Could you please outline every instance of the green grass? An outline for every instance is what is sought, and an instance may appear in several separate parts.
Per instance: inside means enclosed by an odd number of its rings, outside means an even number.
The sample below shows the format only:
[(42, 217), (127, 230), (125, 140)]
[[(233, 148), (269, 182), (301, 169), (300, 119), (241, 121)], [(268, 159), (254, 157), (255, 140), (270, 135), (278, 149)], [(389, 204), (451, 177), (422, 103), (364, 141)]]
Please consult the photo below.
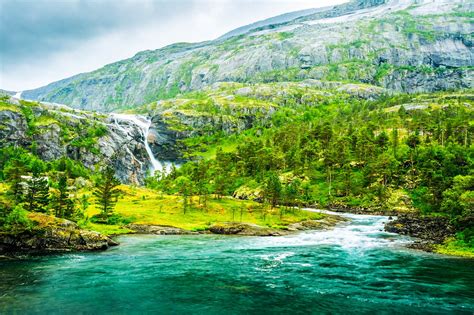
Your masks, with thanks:
[[(126, 222), (138, 224), (163, 225), (176, 227), (188, 230), (199, 231), (206, 230), (211, 224), (226, 222), (239, 222), (250, 223), (279, 229), (283, 229), (290, 224), (307, 220), (318, 220), (324, 218), (324, 214), (316, 213), (295, 209), (286, 211), (280, 219), (280, 212), (279, 208), (271, 209), (253, 201), (244, 201), (231, 198), (225, 198), (218, 200), (209, 196), (207, 208), (198, 205), (198, 196), (193, 197), (192, 205), (185, 214), (183, 210), (182, 197), (173, 195), (166, 195), (151, 189), (121, 185), (120, 189), (125, 193), (119, 200), (115, 208), (115, 213), (123, 217)], [(124, 227), (125, 224), (99, 224), (88, 221), (78, 223), (81, 228), (95, 231), (107, 235), (127, 234), (133, 231)], [(38, 226), (43, 227), (55, 225), (58, 221), (52, 216), (39, 213), (29, 213), (28, 217)], [(98, 209), (93, 204), (87, 211), (88, 218), (99, 213)], [(7, 186), (0, 182), (0, 202), (4, 196)], [(242, 208), (242, 221), (239, 215)]]
[(215, 158), (218, 149), (222, 149), (222, 152), (226, 153), (235, 151), (238, 145), (238, 143), (231, 141), (224, 141), (219, 143), (219, 145), (212, 145), (207, 148), (205, 152), (201, 152), (196, 155), (203, 157), (206, 160), (210, 160)]
[(458, 239), (452, 238), (448, 238), (443, 244), (436, 246), (435, 251), (437, 253), (447, 255), (463, 257), (470, 258), (474, 258), (474, 247), (470, 246), (463, 241)]
[[(322, 219), (325, 215), (296, 209), (284, 213), (280, 219), (280, 209), (271, 209), (253, 201), (243, 201), (231, 198), (225, 198), (218, 200), (209, 196), (207, 208), (198, 204), (198, 197), (193, 197), (192, 206), (184, 214), (181, 196), (167, 195), (145, 188), (121, 185), (121, 189), (124, 193), (117, 204), (114, 212), (120, 215), (130, 222), (138, 224), (163, 225), (176, 227), (189, 230), (205, 230), (212, 224), (222, 222), (228, 222), (232, 221), (250, 223), (276, 228), (283, 228), (290, 224), (310, 219), (315, 220)], [(93, 224), (89, 222), (88, 228), (107, 234), (115, 234), (128, 233), (129, 231), (116, 225)], [(94, 206), (87, 211), (90, 216), (100, 213)], [(243, 208), (242, 219), (240, 221), (240, 212)]]
[(35, 120), (34, 125), (37, 127), (44, 126), (48, 126), (54, 124), (59, 124), (59, 122), (55, 119), (51, 117), (47, 116), (40, 116)]
[(1, 101), (0, 102), (0, 111), (10, 111), (14, 112), (21, 113), (21, 109), (16, 105), (8, 103)]

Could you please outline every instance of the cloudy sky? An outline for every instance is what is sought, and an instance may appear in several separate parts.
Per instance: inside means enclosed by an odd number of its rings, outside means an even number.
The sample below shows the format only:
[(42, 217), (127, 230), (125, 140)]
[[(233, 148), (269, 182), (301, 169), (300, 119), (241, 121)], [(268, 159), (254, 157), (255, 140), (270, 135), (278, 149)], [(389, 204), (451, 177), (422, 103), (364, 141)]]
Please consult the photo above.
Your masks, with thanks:
[(345, 0), (0, 0), (0, 88), (17, 91), (35, 88), (83, 72), (91, 71), (109, 63), (129, 57), (142, 50), (155, 49), (176, 42), (193, 42), (213, 39), (235, 28), (283, 13), (304, 9), (339, 4)]

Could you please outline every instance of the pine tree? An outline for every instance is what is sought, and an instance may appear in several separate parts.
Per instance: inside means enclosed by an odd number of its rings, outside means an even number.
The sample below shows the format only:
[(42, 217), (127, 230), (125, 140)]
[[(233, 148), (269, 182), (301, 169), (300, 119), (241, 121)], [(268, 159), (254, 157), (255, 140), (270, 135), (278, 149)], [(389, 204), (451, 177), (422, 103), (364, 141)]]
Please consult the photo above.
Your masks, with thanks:
[(93, 194), (96, 198), (96, 203), (100, 210), (101, 210), (101, 214), (104, 219), (107, 219), (112, 213), (121, 191), (116, 187), (120, 185), (119, 180), (115, 178), (115, 173), (113, 167), (107, 166), (103, 173), (97, 181), (95, 187)]
[(191, 182), (189, 178), (185, 176), (181, 176), (176, 179), (176, 180), (179, 190), (179, 192), (183, 198), (183, 213), (186, 214), (186, 212), (189, 206), (189, 202), (188, 198), (191, 194), (192, 189), (191, 186)]
[(26, 209), (29, 211), (40, 212), (46, 213), (50, 201), (49, 186), (48, 179), (40, 174), (34, 173), (32, 177), (27, 181)]
[(58, 190), (54, 197), (54, 205), (55, 215), (58, 217), (70, 219), (73, 217), (75, 211), (74, 202), (71, 198), (68, 191), (67, 177), (64, 173), (60, 175), (57, 185)]
[(267, 176), (265, 182), (265, 195), (270, 204), (271, 204), (272, 208), (276, 207), (280, 199), (282, 191), (282, 186), (279, 178), (277, 174), (273, 172), (269, 172)]
[(392, 149), (393, 155), (396, 159), (397, 157), (397, 153), (399, 145), (399, 137), (398, 130), (397, 128), (393, 128), (392, 131)]
[(24, 198), (24, 187), (22, 175), (24, 175), (26, 172), (24, 165), (21, 161), (17, 159), (13, 159), (10, 165), (6, 167), (4, 172), (7, 181), (10, 185), (8, 192), (8, 194), (17, 205), (22, 202)]
[(84, 195), (83, 194), (79, 200), (79, 202), (80, 206), (79, 211), (76, 212), (76, 219), (80, 220), (81, 219), (88, 219), (87, 214), (86, 215), (88, 207), (89, 209), (90, 204), (89, 199), (89, 195), (85, 194)]

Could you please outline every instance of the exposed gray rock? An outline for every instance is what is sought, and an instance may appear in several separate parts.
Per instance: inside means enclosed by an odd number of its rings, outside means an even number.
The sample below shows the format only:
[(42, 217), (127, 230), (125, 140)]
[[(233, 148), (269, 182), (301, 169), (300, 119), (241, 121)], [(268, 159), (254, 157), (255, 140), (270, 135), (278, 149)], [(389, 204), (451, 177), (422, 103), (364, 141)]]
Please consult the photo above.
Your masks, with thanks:
[(0, 231), (0, 255), (11, 256), (30, 254), (45, 254), (55, 252), (86, 251), (105, 250), (112, 246), (118, 245), (117, 242), (97, 232), (82, 230), (73, 222), (61, 219), (53, 219), (58, 222), (41, 227), (36, 227), (19, 231)]
[[(124, 121), (113, 123), (108, 117), (69, 109), (57, 110), (55, 106), (44, 104), (38, 104), (29, 107), (32, 111), (35, 121), (28, 123), (28, 119), (22, 111), (22, 107), (18, 105), (11, 99), (11, 108), (0, 110), (0, 147), (9, 146), (16, 146), (29, 148), (33, 145), (36, 154), (45, 161), (53, 161), (64, 156), (80, 162), (86, 167), (92, 170), (102, 163), (110, 163), (115, 166), (117, 177), (124, 183), (142, 184), (146, 173), (150, 166), (150, 160), (145, 149), (143, 135), (139, 127), (130, 122)], [(91, 147), (78, 145), (78, 141), (88, 136), (88, 129), (92, 130), (98, 126), (106, 129), (105, 134), (93, 138), (98, 142)], [(73, 138), (64, 135), (64, 133), (74, 134)]]
[(181, 235), (198, 234), (198, 233), (178, 228), (169, 226), (154, 225), (138, 224), (130, 224), (125, 227), (139, 234), (144, 234), (167, 235)]
[(176, 227), (163, 225), (136, 224), (127, 224), (126, 228), (131, 230), (139, 234), (144, 234), (167, 235), (181, 235), (198, 234), (198, 233), (186, 230), (181, 229)]
[(282, 230), (278, 230), (253, 224), (245, 223), (226, 222), (212, 225), (209, 229), (210, 232), (216, 234), (232, 235), (251, 236), (279, 236), (288, 234), (288, 232)]
[[(313, 79), (355, 81), (373, 84), (395, 91), (414, 92), (469, 88), (474, 86), (473, 77), (474, 52), (472, 36), (474, 25), (468, 13), (474, 11), (474, 6), (471, 1), (450, 1), (438, 0), (427, 2), (412, 0), (350, 1), (340, 6), (325, 8), (306, 16), (274, 24), (262, 23), (256, 28), (248, 27), (238, 36), (228, 36), (214, 41), (192, 44), (181, 43), (168, 46), (158, 50), (141, 52), (129, 59), (112, 64), (93, 72), (82, 74), (35, 90), (23, 92), (24, 98), (52, 101), (67, 104), (77, 108), (105, 111), (132, 105), (141, 105), (181, 92), (201, 89), (219, 82), (262, 82)], [(245, 96), (250, 90), (245, 89), (238, 92)]]
[(400, 215), (397, 219), (389, 222), (385, 226), (386, 231), (419, 238), (425, 241), (438, 244), (443, 242), (448, 237), (453, 236), (456, 230), (454, 226), (450, 223), (450, 219), (445, 217), (423, 217), (415, 215)]
[(317, 220), (307, 220), (296, 223), (291, 224), (287, 227), (289, 231), (295, 231), (316, 230), (329, 229), (333, 228), (336, 224), (347, 221), (349, 220), (341, 216), (333, 215), (326, 215), (323, 219)]

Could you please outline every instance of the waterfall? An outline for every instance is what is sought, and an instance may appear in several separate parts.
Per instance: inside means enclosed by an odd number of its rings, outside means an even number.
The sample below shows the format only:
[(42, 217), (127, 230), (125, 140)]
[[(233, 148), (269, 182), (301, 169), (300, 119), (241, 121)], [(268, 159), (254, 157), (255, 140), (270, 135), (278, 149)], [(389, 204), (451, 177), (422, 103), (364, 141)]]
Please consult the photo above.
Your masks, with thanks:
[(22, 91), (18, 91), (20, 92), (16, 92), (16, 93), (13, 97), (19, 100), (21, 99), (21, 97)]
[(118, 120), (126, 121), (130, 122), (139, 127), (141, 131), (143, 138), (143, 142), (150, 161), (152, 166), (151, 170), (151, 174), (154, 175), (156, 171), (163, 173), (169, 173), (171, 164), (164, 162), (162, 162), (156, 159), (147, 140), (149, 133), (149, 129), (151, 125), (151, 120), (139, 115), (118, 114), (114, 113), (111, 116), (114, 120), (118, 126)]

